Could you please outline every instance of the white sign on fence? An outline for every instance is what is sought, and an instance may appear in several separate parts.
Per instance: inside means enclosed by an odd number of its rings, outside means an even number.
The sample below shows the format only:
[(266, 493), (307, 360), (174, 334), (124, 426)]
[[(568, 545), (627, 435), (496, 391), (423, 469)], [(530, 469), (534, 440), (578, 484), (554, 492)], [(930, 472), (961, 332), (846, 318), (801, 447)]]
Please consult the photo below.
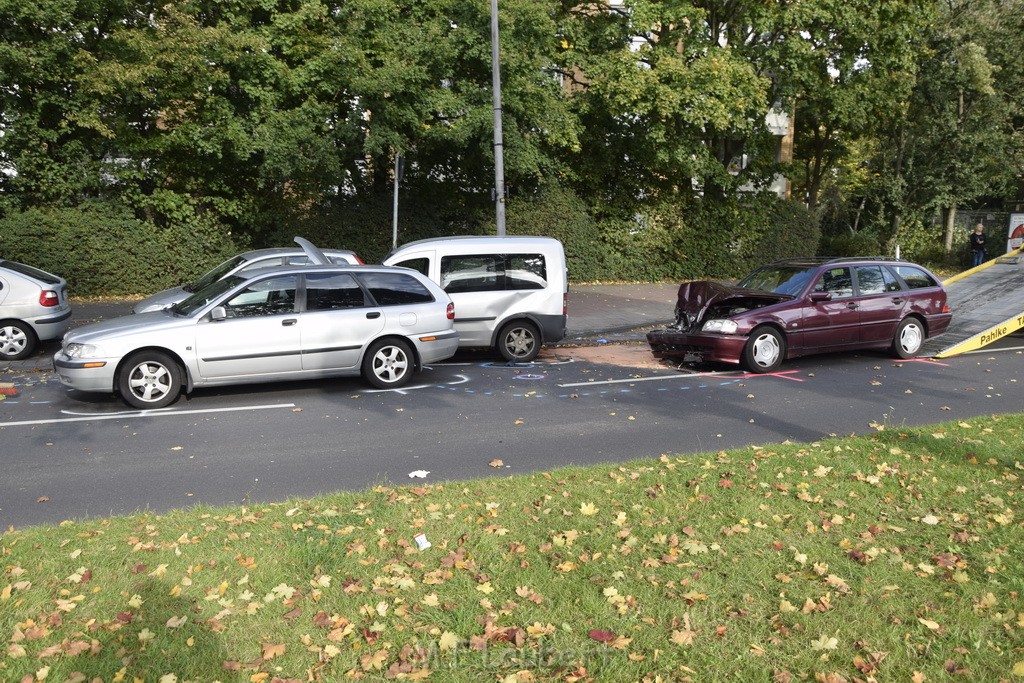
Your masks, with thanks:
[(1010, 217), (1008, 233), (1007, 252), (1020, 248), (1024, 242), (1024, 213), (1012, 213)]

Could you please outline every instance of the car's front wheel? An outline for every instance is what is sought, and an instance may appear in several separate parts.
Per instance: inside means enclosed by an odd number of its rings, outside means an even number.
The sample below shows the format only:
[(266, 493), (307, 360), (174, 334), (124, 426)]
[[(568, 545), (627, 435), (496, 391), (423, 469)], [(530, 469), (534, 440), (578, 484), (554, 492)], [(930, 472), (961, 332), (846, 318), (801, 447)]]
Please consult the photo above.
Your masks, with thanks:
[(743, 355), (743, 366), (752, 373), (765, 373), (775, 371), (781, 364), (785, 357), (786, 349), (786, 341), (781, 332), (771, 326), (763, 326), (753, 330), (744, 348)]
[(30, 326), (20, 321), (6, 320), (0, 322), (0, 360), (7, 361), (19, 360), (28, 357), (35, 349), (37, 342), (36, 335)]
[(916, 356), (922, 347), (926, 334), (922, 323), (916, 318), (907, 316), (899, 325), (894, 336), (892, 348), (894, 355), (902, 359), (907, 359)]
[(381, 389), (397, 388), (403, 386), (410, 380), (415, 369), (415, 364), (412, 350), (407, 342), (396, 339), (379, 340), (371, 345), (364, 357), (362, 365), (362, 374), (365, 380), (374, 387)]
[(118, 389), (123, 399), (128, 405), (140, 409), (159, 409), (171, 404), (179, 397), (182, 389), (181, 369), (176, 361), (166, 354), (155, 351), (143, 351), (131, 355), (123, 365), (118, 378)]
[(525, 363), (534, 360), (538, 354), (541, 346), (540, 333), (534, 324), (525, 320), (517, 320), (504, 326), (498, 336), (498, 349), (503, 358), (507, 361), (515, 363)]

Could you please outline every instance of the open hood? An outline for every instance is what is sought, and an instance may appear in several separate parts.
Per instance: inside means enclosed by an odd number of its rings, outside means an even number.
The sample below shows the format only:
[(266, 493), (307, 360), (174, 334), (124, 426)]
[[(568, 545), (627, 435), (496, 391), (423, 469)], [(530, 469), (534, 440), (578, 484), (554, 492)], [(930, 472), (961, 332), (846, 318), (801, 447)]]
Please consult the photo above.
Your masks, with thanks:
[(702, 320), (706, 312), (711, 305), (731, 304), (743, 311), (793, 299), (793, 296), (752, 289), (739, 288), (713, 281), (696, 281), (681, 284), (677, 296), (677, 311), (682, 322), (690, 324)]

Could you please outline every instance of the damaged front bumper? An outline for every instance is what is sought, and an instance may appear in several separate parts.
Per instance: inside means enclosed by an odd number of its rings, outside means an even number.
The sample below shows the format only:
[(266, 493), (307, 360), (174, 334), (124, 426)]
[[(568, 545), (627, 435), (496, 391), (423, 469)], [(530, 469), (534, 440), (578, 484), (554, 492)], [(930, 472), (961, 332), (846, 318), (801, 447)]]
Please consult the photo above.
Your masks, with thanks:
[(678, 359), (684, 362), (718, 362), (738, 364), (747, 340), (747, 336), (719, 334), (702, 332), (696, 333), (686, 332), (678, 328), (670, 327), (648, 331), (647, 338), (653, 355), (657, 358), (669, 358)]

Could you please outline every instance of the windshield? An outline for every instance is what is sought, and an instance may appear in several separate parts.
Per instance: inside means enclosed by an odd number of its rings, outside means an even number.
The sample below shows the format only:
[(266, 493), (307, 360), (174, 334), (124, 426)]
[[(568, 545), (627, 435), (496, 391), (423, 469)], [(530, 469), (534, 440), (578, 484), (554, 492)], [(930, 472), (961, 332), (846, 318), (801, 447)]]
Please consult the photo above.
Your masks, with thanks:
[(237, 255), (215, 267), (201, 276), (193, 283), (185, 287), (185, 290), (191, 292), (197, 292), (208, 285), (219, 280), (246, 260), (243, 256)]
[(807, 266), (781, 265), (779, 266), (769, 266), (756, 270), (738, 283), (738, 287), (792, 296), (797, 296), (805, 289), (817, 266)]
[(247, 280), (247, 278), (239, 276), (230, 276), (216, 281), (197, 291), (183, 301), (173, 305), (170, 309), (174, 314), (189, 317), (231, 289)]

